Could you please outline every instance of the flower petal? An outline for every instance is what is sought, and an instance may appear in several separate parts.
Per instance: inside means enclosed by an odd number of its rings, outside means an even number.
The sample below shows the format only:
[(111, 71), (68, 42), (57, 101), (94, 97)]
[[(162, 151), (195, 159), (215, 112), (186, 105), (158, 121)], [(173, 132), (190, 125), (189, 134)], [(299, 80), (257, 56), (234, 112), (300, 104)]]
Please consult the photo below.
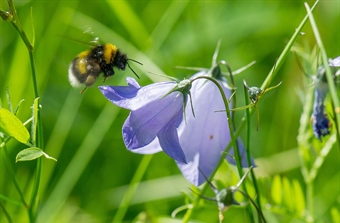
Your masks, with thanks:
[(128, 86), (100, 86), (99, 88), (105, 97), (118, 106), (131, 110), (136, 110), (155, 100), (161, 99), (163, 97), (171, 90), (176, 86), (176, 82), (161, 82), (148, 85), (144, 87), (140, 87), (136, 80), (128, 76), (127, 80)]
[(312, 118), (313, 122), (313, 132), (316, 138), (317, 137), (320, 141), (322, 137), (327, 135), (330, 134), (330, 122), (325, 113), (325, 108), (324, 101), (326, 97), (328, 89), (328, 86), (327, 86), (323, 88), (321, 84), (318, 85), (317, 84), (314, 93), (315, 96), (314, 101)]
[[(212, 82), (204, 80), (197, 80), (193, 82), (191, 91), (192, 95), (193, 105), (195, 112), (195, 118), (191, 111), (191, 107), (187, 105), (186, 112), (186, 124), (183, 120), (178, 130), (181, 145), (186, 156), (187, 164), (177, 163), (184, 176), (195, 185), (199, 185), (206, 181), (204, 177), (198, 172), (198, 167), (209, 177), (216, 167), (223, 152), (230, 140), (230, 136), (226, 114), (221, 112), (214, 112), (224, 107), (224, 104), (218, 88)], [(229, 91), (223, 83), (222, 86), (227, 97), (231, 96)]]
[(330, 60), (329, 65), (330, 66), (336, 67), (340, 67), (340, 56), (332, 60)]
[(178, 116), (173, 119), (169, 124), (158, 133), (158, 137), (160, 145), (165, 153), (175, 160), (182, 163), (186, 163), (186, 159), (180, 144), (177, 132), (177, 128), (180, 122), (182, 121), (183, 117), (183, 110), (180, 110)]
[(132, 150), (129, 151), (140, 154), (152, 154), (163, 151), (161, 147), (160, 146), (158, 138), (156, 137), (151, 143), (143, 147), (142, 147)]
[(126, 147), (130, 150), (137, 149), (143, 147), (152, 142), (160, 131), (179, 116), (181, 122), (183, 116), (179, 115), (179, 111), (182, 111), (183, 102), (183, 98), (182, 93), (174, 92), (161, 99), (152, 101), (143, 107), (137, 110), (131, 112), (129, 116), (125, 122), (123, 126), (123, 137)]

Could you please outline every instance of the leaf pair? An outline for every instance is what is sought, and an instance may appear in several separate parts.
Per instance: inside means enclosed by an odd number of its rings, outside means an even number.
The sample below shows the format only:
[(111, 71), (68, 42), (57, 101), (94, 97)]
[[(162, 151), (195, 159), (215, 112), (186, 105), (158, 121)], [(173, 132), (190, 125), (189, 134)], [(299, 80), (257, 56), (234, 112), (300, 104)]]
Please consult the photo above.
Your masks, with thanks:
[(15, 114), (4, 108), (0, 108), (0, 132), (4, 133), (2, 137), (6, 140), (0, 145), (0, 147), (4, 147), (7, 139), (6, 136), (11, 137), (15, 139), (19, 142), (30, 147), (19, 152), (16, 157), (16, 162), (21, 161), (28, 161), (36, 159), (42, 156), (44, 156), (49, 159), (56, 160), (55, 158), (51, 157), (44, 152), (39, 148), (35, 147), (37, 123), (37, 118), (39, 103), (38, 104), (39, 97), (34, 102), (33, 108), (32, 129), (31, 136), (25, 126), (20, 119), (15, 116)]

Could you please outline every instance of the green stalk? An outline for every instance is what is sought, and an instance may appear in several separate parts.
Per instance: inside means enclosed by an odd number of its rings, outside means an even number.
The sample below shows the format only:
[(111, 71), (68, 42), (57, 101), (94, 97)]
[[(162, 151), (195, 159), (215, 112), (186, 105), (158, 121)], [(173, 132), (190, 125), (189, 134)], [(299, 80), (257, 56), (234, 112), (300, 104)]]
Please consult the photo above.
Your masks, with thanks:
[(15, 187), (19, 195), (21, 201), (24, 206), (28, 209), (29, 207), (26, 201), (25, 200), (24, 196), (21, 189), (20, 188), (19, 184), (15, 176), (15, 172), (12, 164), (9, 159), (9, 155), (7, 150), (5, 145), (2, 149), (4, 152), (4, 159), (7, 167), (9, 171), (9, 174), (11, 177)]
[[(257, 180), (254, 173), (253, 169), (252, 167), (250, 171), (253, 184), (256, 195), (256, 202), (258, 209), (259, 213), (258, 214), (258, 222), (262, 222), (262, 216), (264, 219), (264, 217), (261, 205), (260, 196), (259, 190), (257, 184)], [(246, 144), (246, 151), (248, 166), (249, 166), (253, 165), (251, 164), (250, 145), (250, 110), (248, 107), (246, 110), (247, 133)], [(245, 104), (249, 104), (249, 99), (247, 95), (248, 95), (248, 90), (245, 85), (244, 88), (244, 90)]]
[(304, 181), (306, 185), (306, 203), (307, 209), (305, 217), (306, 222), (313, 222), (311, 217), (313, 212), (313, 185), (311, 177), (310, 179), (309, 166), (311, 165), (310, 150), (308, 140), (309, 142), (309, 131), (310, 115), (311, 109), (313, 105), (313, 90), (308, 91), (305, 99), (305, 103), (303, 107), (303, 112), (300, 118), (300, 125), (297, 138), (298, 145), (299, 151), (299, 156), (301, 164), (301, 171)]
[[(33, 84), (35, 98), (39, 97), (35, 66), (33, 53), (34, 47), (32, 43), (31, 43), (23, 29), (18, 16), (14, 5), (12, 0), (7, 0), (8, 4), (10, 13), (12, 17), (10, 21), (11, 23), (18, 32), (21, 38), (25, 44), (29, 54)], [(36, 174), (34, 184), (32, 191), (31, 198), (28, 210), (29, 214), (30, 222), (35, 222), (36, 215), (36, 211), (37, 199), (40, 181), (41, 171), (41, 158), (37, 159)], [(41, 117), (40, 110), (38, 110), (38, 118), (37, 123), (38, 121), (37, 138), (32, 141), (37, 142), (35, 146), (43, 150), (43, 136), (42, 131), (43, 133), (42, 121)]]
[(3, 203), (0, 203), (0, 207), (3, 212), (5, 217), (6, 217), (8, 222), (11, 223), (12, 223), (12, 222), (11, 218), (9, 214), (5, 208), (2, 204)]
[[(229, 108), (229, 102), (225, 95), (223, 90), (221, 86), (218, 82), (218, 81), (211, 77), (207, 76), (198, 76), (200, 77), (196, 77), (193, 81), (200, 79), (206, 79), (213, 82), (218, 88), (221, 94), (225, 107), (228, 122), (228, 126), (230, 131), (231, 141), (227, 147), (224, 152), (227, 153), (231, 145), (233, 146), (236, 160), (236, 164), (239, 176), (242, 178), (243, 174), (242, 170), (241, 161), (235, 134), (233, 130), (233, 125), (231, 117), (231, 112)], [(192, 207), (193, 208), (188, 209), (182, 220), (183, 223), (187, 223), (190, 219), (193, 210), (199, 205), (200, 197), (197, 197)], [(225, 159), (225, 157), (221, 156), (220, 160), (217, 166), (211, 176), (211, 178), (214, 176), (217, 171), (218, 168)], [(207, 189), (209, 184), (205, 184), (202, 189), (202, 193), (204, 193)], [(252, 221), (253, 223), (254, 219), (252, 213), (253, 212), (250, 212)], [(244, 185), (243, 187), (246, 193), (246, 189)]]
[[(306, 15), (300, 24), (291, 38), (282, 52), (276, 62), (276, 66), (275, 64), (269, 73), (269, 74), (263, 83), (261, 87), (262, 91), (263, 90), (269, 86), (271, 81), (275, 76), (277, 72), (278, 72), (292, 47), (297, 38), (300, 34), (302, 29), (306, 22), (308, 18), (308, 15)], [(311, 10), (312, 11), (314, 10), (319, 1), (320, 0), (317, 0), (312, 7)]]
[[(228, 123), (228, 127), (229, 127), (232, 145), (234, 149), (234, 152), (236, 160), (236, 164), (240, 178), (242, 178), (243, 174), (241, 162), (241, 157), (239, 153), (238, 146), (236, 141), (236, 137), (233, 130), (233, 125), (231, 117), (231, 112), (229, 106), (229, 102), (225, 95), (223, 90), (221, 86), (218, 81), (211, 77), (207, 76), (198, 76), (200, 77), (196, 77), (193, 81), (200, 79), (206, 79), (213, 82), (218, 88), (222, 97), (225, 107)], [(227, 151), (228, 150), (224, 151), (227, 152)], [(224, 156), (223, 159), (224, 161)]]
[[(30, 208), (29, 210), (31, 218), (31, 222), (35, 222), (37, 201), (38, 194), (40, 183), (41, 174), (42, 158), (38, 158), (40, 159), (37, 159), (36, 174), (34, 184), (32, 191), (30, 203)], [(33, 145), (43, 150), (43, 129), (41, 115), (40, 110), (38, 107), (37, 124), (38, 124), (37, 129), (37, 139), (34, 139), (34, 142), (36, 142), (36, 145)], [(38, 98), (39, 96), (37, 84), (36, 73), (34, 60), (33, 51), (33, 47), (31, 52), (30, 50), (29, 53), (31, 67), (32, 77), (34, 90), (35, 98)]]
[(12, 0), (7, 0), (9, 7), (10, 13), (11, 13), (13, 17), (10, 22), (18, 32), (25, 44), (28, 50), (29, 51), (33, 51), (33, 46), (27, 37), (23, 29), (22, 28), (20, 21), (17, 14)]

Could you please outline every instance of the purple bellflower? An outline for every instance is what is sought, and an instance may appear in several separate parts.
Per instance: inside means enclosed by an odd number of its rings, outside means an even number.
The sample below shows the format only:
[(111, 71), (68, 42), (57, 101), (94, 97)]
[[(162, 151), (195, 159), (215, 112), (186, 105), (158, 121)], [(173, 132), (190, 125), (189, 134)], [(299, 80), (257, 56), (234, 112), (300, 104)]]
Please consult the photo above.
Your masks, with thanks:
[[(328, 86), (327, 81), (325, 75), (325, 70), (324, 66), (319, 66), (315, 80), (314, 101), (312, 119), (313, 130), (315, 137), (321, 140), (322, 137), (327, 135), (330, 134), (330, 129), (331, 123), (326, 114), (325, 113), (325, 108), (324, 101), (328, 92)], [(329, 60), (329, 65), (332, 69), (332, 70), (335, 74), (335, 71), (336, 67), (340, 67), (340, 57), (338, 57), (333, 60)]]
[[(130, 114), (123, 125), (123, 137), (126, 147), (133, 152), (144, 154), (150, 154), (158, 152), (162, 150), (175, 160), (183, 175), (192, 183), (197, 186), (205, 182), (206, 178), (200, 173), (199, 168), (206, 176), (210, 176), (218, 164), (221, 156), (225, 156), (230, 163), (235, 164), (233, 157), (233, 149), (231, 149), (229, 155), (223, 154), (226, 147), (230, 140), (230, 135), (226, 113), (214, 112), (224, 106), (222, 98), (218, 89), (212, 82), (202, 79), (194, 80), (194, 78), (204, 75), (210, 75), (208, 71), (201, 71), (188, 80), (185, 80), (178, 83), (174, 82), (167, 82), (155, 83), (141, 88), (133, 78), (127, 78), (128, 86), (100, 86), (99, 88), (105, 97), (118, 106), (131, 110)], [(240, 154), (242, 158), (241, 163), (243, 167), (248, 167), (245, 150), (242, 144), (238, 142)], [(230, 92), (224, 79), (219, 80), (219, 81), (228, 99), (230, 96)], [(191, 105), (186, 106), (187, 95), (190, 95)], [(253, 160), (251, 165), (255, 166)]]
[[(132, 78), (127, 77), (128, 86), (101, 86), (99, 87), (104, 96), (117, 106), (131, 110), (131, 111), (123, 126), (122, 132), (125, 145), (131, 151), (144, 154), (151, 154), (162, 150), (176, 161), (186, 163), (186, 159), (178, 139), (177, 128), (183, 120), (183, 105), (185, 105), (187, 92), (189, 91), (191, 82), (187, 80), (178, 83), (174, 82), (165, 82), (155, 83), (141, 88), (138, 83)], [(154, 147), (142, 148), (148, 145), (156, 139), (160, 147)]]

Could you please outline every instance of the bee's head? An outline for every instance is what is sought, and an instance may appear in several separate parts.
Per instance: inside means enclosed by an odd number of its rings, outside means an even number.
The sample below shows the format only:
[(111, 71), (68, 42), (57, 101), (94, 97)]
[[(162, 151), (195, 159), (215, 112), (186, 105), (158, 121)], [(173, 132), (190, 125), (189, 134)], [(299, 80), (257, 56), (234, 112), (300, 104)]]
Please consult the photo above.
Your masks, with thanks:
[(143, 64), (135, 60), (128, 58), (126, 54), (122, 53), (120, 50), (117, 50), (113, 63), (113, 66), (115, 66), (119, 69), (121, 70), (125, 70), (126, 66), (127, 65), (131, 71), (135, 74), (138, 79), (139, 77), (135, 71), (131, 68), (128, 62), (128, 60), (135, 62), (142, 65)]
[(119, 49), (116, 54), (113, 62), (116, 67), (121, 70), (125, 70), (127, 62), (128, 59), (126, 54), (122, 53)]

